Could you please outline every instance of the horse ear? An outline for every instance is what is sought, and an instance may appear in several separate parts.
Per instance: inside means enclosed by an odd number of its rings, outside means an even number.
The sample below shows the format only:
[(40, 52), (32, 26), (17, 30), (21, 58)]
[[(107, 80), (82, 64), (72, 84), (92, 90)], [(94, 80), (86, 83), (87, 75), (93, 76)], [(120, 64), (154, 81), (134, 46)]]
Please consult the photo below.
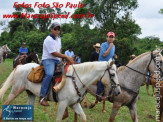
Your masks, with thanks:
[(114, 60), (110, 62), (110, 66), (111, 66), (116, 62)]

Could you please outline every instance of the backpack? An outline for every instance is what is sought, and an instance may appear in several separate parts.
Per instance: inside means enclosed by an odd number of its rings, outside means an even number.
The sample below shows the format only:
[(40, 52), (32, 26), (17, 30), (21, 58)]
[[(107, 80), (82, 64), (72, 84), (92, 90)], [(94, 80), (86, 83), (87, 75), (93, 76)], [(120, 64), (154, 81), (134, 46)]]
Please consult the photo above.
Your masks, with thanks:
[(34, 83), (41, 83), (44, 76), (44, 67), (43, 66), (39, 66), (31, 69), (33, 70), (30, 72), (30, 73), (27, 78), (28, 78), (28, 80)]

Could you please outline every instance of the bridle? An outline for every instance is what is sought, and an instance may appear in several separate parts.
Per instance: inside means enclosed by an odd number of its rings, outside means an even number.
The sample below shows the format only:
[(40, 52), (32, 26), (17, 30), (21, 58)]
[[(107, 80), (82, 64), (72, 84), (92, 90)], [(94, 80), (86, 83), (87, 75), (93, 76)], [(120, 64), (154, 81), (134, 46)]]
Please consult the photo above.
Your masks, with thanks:
[(39, 61), (37, 56), (36, 53), (31, 53), (30, 56), (31, 54), (31, 59), (35, 62), (39, 64)]
[[(151, 52), (151, 58), (148, 64), (146, 69), (148, 70), (146, 71), (150, 72), (149, 68), (150, 65), (153, 59), (155, 65), (157, 66), (155, 58), (156, 56), (153, 55), (153, 52)], [(150, 74), (150, 73), (148, 74), (150, 75), (146, 74), (145, 74), (141, 72), (130, 67), (126, 65), (126, 67), (136, 72), (145, 76), (147, 76), (153, 78)], [(163, 72), (159, 66), (160, 73), (161, 72), (163, 75)], [(158, 53), (159, 53), (159, 52), (158, 51)], [(161, 60), (161, 62), (162, 62), (162, 61)]]
[[(131, 106), (133, 102), (134, 102), (137, 97), (139, 93), (139, 91), (137, 92), (134, 91), (125, 87), (121, 86), (121, 90), (122, 89), (126, 91), (131, 94), (133, 94), (133, 98), (131, 100), (127, 105), (127, 106)], [(153, 52), (151, 52), (151, 58), (148, 64), (146, 69), (148, 70), (146, 71), (150, 72), (149, 68), (150, 65), (153, 59), (154, 62), (156, 66), (157, 65), (156, 62), (155, 57), (157, 57), (153, 55)], [(145, 74), (132, 68), (128, 66), (125, 66), (128, 68), (136, 72), (145, 76), (152, 77), (153, 78), (150, 74), (150, 73), (148, 74), (150, 75), (146, 74)], [(161, 73), (163, 73), (160, 67), (159, 69)], [(158, 53), (159, 53), (159, 52), (158, 51)]]
[[(72, 66), (74, 71), (72, 76), (65, 76), (67, 77), (71, 77), (74, 84), (74, 86), (76, 90), (79, 97), (79, 98), (78, 102), (82, 100), (83, 98), (81, 97), (83, 96), (87, 93), (85, 91), (84, 93), (82, 96), (81, 94), (79, 91), (75, 81), (75, 77), (74, 76), (73, 78), (74, 72), (82, 85), (82, 88), (85, 88), (88, 89), (86, 91), (88, 91), (96, 96), (101, 97), (103, 96), (99, 95), (98, 95), (92, 91), (88, 88), (87, 88), (86, 87), (84, 83), (82, 82), (77, 73), (73, 65)], [(116, 74), (111, 74), (110, 71), (111, 67), (108, 65), (107, 64), (107, 68), (104, 72), (101, 78), (100, 79), (101, 81), (104, 76), (106, 71), (108, 71), (110, 77), (111, 83), (111, 89), (109, 93), (109, 96), (105, 96), (105, 100), (107, 97), (109, 99), (113, 99), (114, 95), (115, 88), (118, 86), (120, 86), (120, 84), (115, 82), (113, 79), (113, 78), (115, 75)]]

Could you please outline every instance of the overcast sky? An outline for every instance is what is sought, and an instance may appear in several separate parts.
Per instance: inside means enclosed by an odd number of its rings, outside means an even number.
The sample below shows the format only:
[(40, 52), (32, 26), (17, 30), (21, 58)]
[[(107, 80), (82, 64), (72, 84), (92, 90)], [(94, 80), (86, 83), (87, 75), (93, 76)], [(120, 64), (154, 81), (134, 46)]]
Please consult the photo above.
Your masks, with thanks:
[[(146, 36), (154, 36), (159, 37), (162, 42), (163, 40), (163, 15), (159, 14), (158, 12), (162, 7), (163, 9), (163, 0), (138, 0), (139, 7), (133, 12), (133, 19), (135, 19), (136, 23), (140, 26), (142, 30), (142, 34), (138, 37), (142, 38)], [(7, 20), (2, 18), (4, 13), (5, 14), (11, 13), (14, 11), (13, 6), (14, 2), (22, 3), (24, 2), (27, 4), (32, 4), (33, 7), (35, 3), (36, 2), (42, 3), (45, 2), (51, 4), (54, 2), (59, 2), (64, 4), (64, 5), (68, 2), (74, 3), (78, 3), (80, 0), (44, 0), (8, 0), (0, 0), (0, 21)], [(66, 9), (63, 7), (65, 10), (70, 12), (74, 10), (72, 9)], [(66, 21), (65, 19), (61, 21), (63, 22), (68, 22), (68, 20)], [(0, 29), (0, 33), (3, 31), (1, 26)], [(35, 8), (35, 12), (36, 11), (39, 9)], [(7, 19), (8, 21), (10, 20), (8, 19)]]

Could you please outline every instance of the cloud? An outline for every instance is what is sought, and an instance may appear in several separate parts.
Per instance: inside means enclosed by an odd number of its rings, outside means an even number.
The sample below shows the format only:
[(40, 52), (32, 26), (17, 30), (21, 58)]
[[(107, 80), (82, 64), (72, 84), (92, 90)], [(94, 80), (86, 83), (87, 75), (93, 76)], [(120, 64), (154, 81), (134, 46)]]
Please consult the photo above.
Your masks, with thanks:
[(135, 19), (136, 23), (140, 26), (142, 30), (142, 34), (138, 37), (142, 37), (140, 38), (147, 36), (154, 36), (159, 37), (162, 42), (163, 40), (163, 27), (162, 29), (163, 25), (163, 15), (162, 15), (159, 13), (158, 13), (161, 8), (163, 8), (162, 6), (163, 4), (163, 0), (156, 0), (158, 1), (152, 0), (138, 0), (139, 6), (133, 13), (133, 19)]

